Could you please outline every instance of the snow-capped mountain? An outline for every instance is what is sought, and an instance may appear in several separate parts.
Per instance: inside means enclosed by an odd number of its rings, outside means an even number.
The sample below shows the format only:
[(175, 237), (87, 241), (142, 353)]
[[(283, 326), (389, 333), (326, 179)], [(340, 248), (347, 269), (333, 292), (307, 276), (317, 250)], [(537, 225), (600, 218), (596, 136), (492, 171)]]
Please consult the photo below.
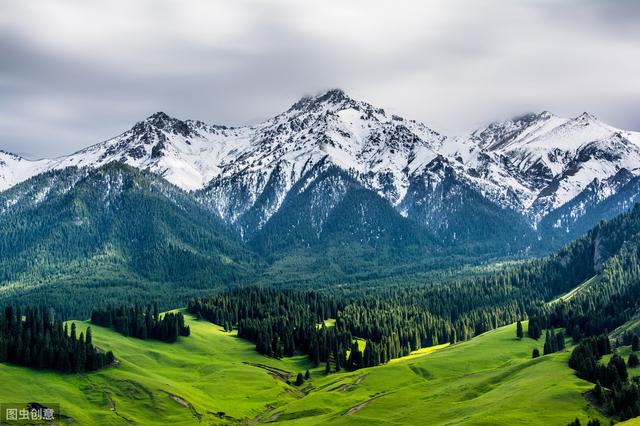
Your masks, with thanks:
[(16, 155), (0, 150), (0, 191), (6, 190), (14, 185), (42, 172), (48, 170), (50, 166), (50, 160), (43, 160), (31, 161)]
[[(501, 123), (494, 123), (473, 133), (470, 138), (478, 148), (468, 164), (473, 168), (480, 171), (482, 177), (490, 183), (500, 183), (504, 189), (517, 195), (513, 207), (525, 213), (537, 222), (550, 212), (575, 198), (595, 180), (605, 182), (623, 170), (635, 175), (640, 173), (640, 133), (616, 129), (585, 113), (573, 119), (562, 119), (546, 111), (539, 114), (532, 114)], [(603, 186), (600, 190), (603, 195), (613, 189)]]
[[(237, 229), (246, 240), (255, 236), (281, 208), (286, 199), (303, 193), (311, 186), (337, 196), (345, 193), (343, 188), (332, 188), (331, 184), (344, 185), (345, 180), (325, 171), (338, 168), (355, 182), (385, 200), (401, 215), (421, 225), (441, 240), (464, 241), (490, 237), (496, 233), (511, 232), (510, 241), (521, 240), (554, 212), (574, 206), (568, 214), (574, 218), (590, 213), (584, 204), (600, 202), (614, 195), (629, 181), (640, 174), (640, 133), (616, 129), (585, 113), (573, 119), (560, 118), (546, 111), (491, 124), (464, 137), (446, 137), (420, 123), (390, 114), (365, 102), (352, 99), (340, 90), (332, 90), (317, 96), (303, 98), (284, 112), (258, 125), (234, 128), (172, 118), (163, 113), (154, 114), (120, 135), (67, 156), (48, 160), (30, 161), (0, 151), (0, 192), (38, 173), (73, 166), (94, 168), (115, 161), (155, 173), (194, 195), (213, 212)], [(324, 195), (317, 218), (330, 216), (329, 203)], [(319, 184), (316, 179), (333, 179)]]
[(200, 196), (222, 217), (234, 223), (239, 222), (244, 233), (260, 229), (280, 207), (288, 193), (300, 179), (312, 171), (319, 174), (321, 169), (334, 166), (346, 171), (362, 184), (386, 199), (394, 206), (399, 204), (406, 194), (411, 174), (437, 156), (434, 147), (442, 143), (443, 137), (422, 124), (400, 118), (364, 102), (353, 100), (337, 89), (320, 96), (302, 99), (285, 112), (253, 128), (242, 130), (251, 135), (245, 148), (220, 161), (221, 173), (200, 192)]

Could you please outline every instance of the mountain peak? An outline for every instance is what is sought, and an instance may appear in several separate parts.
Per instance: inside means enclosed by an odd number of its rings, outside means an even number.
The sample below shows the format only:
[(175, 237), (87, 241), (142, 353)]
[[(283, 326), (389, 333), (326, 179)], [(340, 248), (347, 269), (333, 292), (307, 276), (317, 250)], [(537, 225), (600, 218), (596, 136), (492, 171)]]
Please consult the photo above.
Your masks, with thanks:
[(338, 103), (349, 100), (352, 100), (343, 90), (338, 88), (334, 88), (327, 91), (317, 96), (316, 96), (315, 100), (319, 102)]
[(167, 132), (181, 135), (187, 137), (191, 134), (191, 129), (187, 121), (183, 121), (179, 119), (170, 116), (164, 112), (158, 111), (135, 125), (132, 130), (138, 134), (147, 133), (150, 129), (157, 130), (163, 130)]
[(158, 111), (146, 118), (148, 119), (145, 120), (169, 120), (173, 118), (169, 116), (169, 115), (162, 111)]
[(290, 110), (315, 110), (321, 108), (322, 106), (329, 107), (355, 104), (356, 102), (351, 98), (341, 89), (335, 88), (314, 96), (306, 96), (302, 98), (291, 107)]
[(162, 111), (158, 111), (145, 119), (144, 122), (153, 125), (154, 127), (163, 128), (167, 126), (176, 122), (180, 122), (181, 120), (170, 116)]
[(574, 120), (579, 121), (599, 121), (599, 120), (596, 116), (592, 114), (587, 112), (583, 112), (583, 113), (576, 117), (575, 118)]
[(540, 112), (533, 112), (514, 117), (511, 121), (515, 123), (521, 123), (528, 124), (537, 122), (542, 121), (546, 121), (556, 116), (549, 111), (545, 110)]

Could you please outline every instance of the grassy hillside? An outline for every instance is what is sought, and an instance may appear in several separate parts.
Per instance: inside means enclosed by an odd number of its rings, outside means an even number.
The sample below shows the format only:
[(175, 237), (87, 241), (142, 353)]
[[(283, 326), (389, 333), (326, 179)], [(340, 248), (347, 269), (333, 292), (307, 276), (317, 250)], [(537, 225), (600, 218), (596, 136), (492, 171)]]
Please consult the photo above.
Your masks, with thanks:
[[(113, 349), (120, 365), (93, 374), (65, 375), (0, 364), (0, 401), (60, 402), (64, 414), (81, 424), (215, 424), (274, 421), (296, 424), (440, 424), (565, 424), (576, 417), (600, 417), (582, 394), (593, 386), (575, 377), (566, 364), (568, 351), (534, 360), (530, 359), (532, 348), (543, 344), (530, 339), (516, 340), (514, 325), (501, 328), (464, 343), (421, 352), (384, 366), (325, 376), (320, 368), (311, 370), (312, 379), (300, 388), (285, 383), (288, 376), (293, 381), (297, 372), (304, 372), (309, 365), (303, 356), (280, 360), (265, 358), (255, 352), (252, 344), (224, 332), (218, 326), (186, 316), (193, 335), (174, 344), (126, 338), (110, 330), (92, 326), (94, 342), (103, 349)], [(86, 323), (77, 321), (80, 331), (85, 331)]]

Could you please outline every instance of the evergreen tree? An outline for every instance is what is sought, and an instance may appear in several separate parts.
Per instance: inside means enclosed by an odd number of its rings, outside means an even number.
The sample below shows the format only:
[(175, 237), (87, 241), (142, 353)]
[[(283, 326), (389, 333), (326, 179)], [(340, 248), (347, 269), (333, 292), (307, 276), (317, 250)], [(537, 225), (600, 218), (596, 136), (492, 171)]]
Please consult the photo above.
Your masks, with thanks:
[(70, 332), (67, 324), (55, 319), (48, 309), (27, 308), (25, 312), (7, 306), (4, 316), (0, 315), (0, 363), (5, 361), (24, 366), (39, 369), (49, 369), (77, 373), (94, 371), (112, 363), (115, 359), (112, 352), (102, 353), (93, 346), (91, 330), (87, 329), (86, 337), (82, 331), (77, 337), (77, 327), (75, 323), (71, 323)]
[(540, 338), (541, 334), (541, 330), (539, 325), (537, 319), (533, 318), (529, 320), (529, 324), (527, 332), (528, 337), (529, 337), (536, 340)]
[(296, 378), (295, 385), (298, 386), (302, 386), (300, 385), (304, 384), (304, 378), (302, 374), (303, 373), (298, 373)]
[(167, 342), (176, 342), (179, 336), (190, 336), (190, 327), (185, 325), (184, 316), (181, 312), (175, 313), (167, 313), (162, 316), (156, 312), (157, 304), (154, 304), (153, 313), (150, 306), (144, 307), (136, 305), (132, 306), (108, 307), (104, 309), (94, 309), (91, 314), (91, 321), (96, 324), (106, 327), (111, 327), (125, 336), (135, 337), (143, 340), (150, 338), (160, 340)]
[(556, 348), (555, 346), (556, 351), (560, 351), (565, 349), (565, 338), (564, 334), (562, 330), (560, 330), (556, 335)]
[(598, 379), (594, 388), (593, 393), (594, 396), (597, 401), (601, 402), (603, 397), (603, 392), (602, 387)]
[(631, 353), (628, 358), (627, 364), (629, 368), (633, 368), (637, 367), (640, 363), (638, 357), (635, 353)]
[(545, 342), (543, 348), (543, 354), (546, 355), (550, 354), (554, 352), (555, 352), (554, 348), (556, 344), (555, 337), (552, 337), (552, 334), (550, 330), (545, 331)]
[(538, 358), (540, 355), (539, 349), (535, 348), (534, 348), (532, 352), (532, 358)]
[(523, 337), (523, 329), (522, 324), (520, 320), (518, 320), (517, 323), (517, 330), (516, 334), (518, 339), (522, 339)]

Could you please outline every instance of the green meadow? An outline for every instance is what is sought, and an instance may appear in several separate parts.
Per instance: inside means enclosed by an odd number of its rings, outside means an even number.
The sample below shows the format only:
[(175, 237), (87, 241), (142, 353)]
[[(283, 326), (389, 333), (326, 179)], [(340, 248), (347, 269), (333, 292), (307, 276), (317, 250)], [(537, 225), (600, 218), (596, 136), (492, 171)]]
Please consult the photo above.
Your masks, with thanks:
[[(506, 326), (462, 343), (421, 350), (409, 356), (379, 367), (325, 375), (323, 366), (312, 368), (304, 355), (278, 360), (259, 355), (252, 344), (223, 331), (219, 326), (199, 320), (185, 313), (192, 335), (173, 344), (125, 337), (108, 329), (92, 326), (94, 343), (102, 349), (114, 350), (118, 365), (94, 373), (73, 375), (39, 371), (0, 363), (0, 402), (60, 402), (65, 423), (88, 425), (134, 424), (252, 424), (271, 422), (300, 425), (315, 424), (402, 424), (453, 425), (457, 424), (564, 425), (579, 416), (584, 425), (589, 417), (605, 420), (584, 395), (593, 386), (576, 377), (567, 365), (568, 351), (531, 359), (532, 348), (542, 348), (542, 341), (515, 338), (515, 325)], [(304, 373), (309, 367), (312, 378), (300, 387), (292, 385), (298, 372)], [(90, 324), (76, 320), (80, 332)]]

